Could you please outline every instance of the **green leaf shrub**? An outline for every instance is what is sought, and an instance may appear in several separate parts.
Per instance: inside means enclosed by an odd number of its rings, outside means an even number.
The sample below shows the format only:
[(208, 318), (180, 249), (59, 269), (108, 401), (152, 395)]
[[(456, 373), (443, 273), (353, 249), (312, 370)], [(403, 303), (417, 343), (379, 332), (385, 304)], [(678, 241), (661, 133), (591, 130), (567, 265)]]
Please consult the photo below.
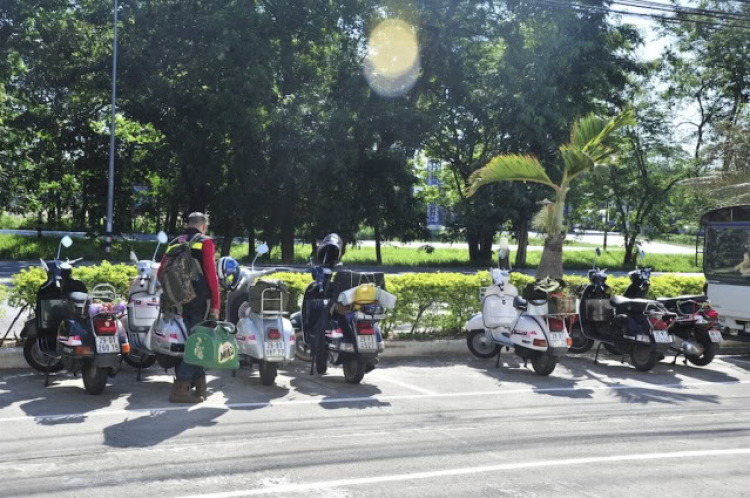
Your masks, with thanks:
[[(470, 275), (455, 273), (411, 273), (395, 275), (386, 275), (386, 286), (388, 291), (398, 297), (396, 308), (388, 314), (382, 325), (384, 333), (389, 334), (398, 326), (408, 326), (412, 333), (431, 332), (459, 332), (468, 319), (481, 308), (480, 289), (491, 284), (490, 275), (486, 270)], [(100, 283), (111, 283), (124, 298), (130, 282), (137, 274), (133, 265), (103, 263), (99, 265), (73, 269), (73, 276), (83, 281), (89, 289)], [(46, 279), (46, 273), (39, 267), (33, 267), (22, 271), (13, 277), (11, 291), (7, 299), (12, 306), (34, 305), (38, 288)], [(701, 294), (705, 281), (703, 277), (691, 277), (671, 275), (652, 276), (650, 297), (673, 296), (688, 294)], [(275, 273), (271, 277), (286, 282), (290, 290), (290, 312), (299, 311), (305, 290), (312, 280), (310, 273), (285, 273)], [(609, 277), (608, 282), (615, 294), (623, 294), (629, 283), (628, 277)], [(531, 276), (513, 272), (510, 282), (520, 289), (535, 279)], [(589, 281), (584, 276), (566, 276), (565, 280), (571, 292)], [(0, 300), (4, 290), (0, 286)]]

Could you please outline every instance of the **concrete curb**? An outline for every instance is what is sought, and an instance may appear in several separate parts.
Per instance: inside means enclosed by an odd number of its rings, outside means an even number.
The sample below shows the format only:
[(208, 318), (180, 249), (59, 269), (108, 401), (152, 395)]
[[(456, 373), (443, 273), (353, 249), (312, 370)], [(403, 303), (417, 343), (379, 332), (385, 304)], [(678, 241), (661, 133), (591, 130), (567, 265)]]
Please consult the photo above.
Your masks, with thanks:
[[(385, 350), (381, 357), (385, 359), (392, 358), (441, 356), (450, 355), (470, 354), (465, 339), (449, 339), (447, 340), (407, 341), (386, 341)], [(30, 368), (24, 359), (22, 348), (15, 347), (13, 348), (0, 348), (0, 370), (7, 369)], [(731, 341), (726, 341), (726, 345), (722, 347), (719, 354), (724, 355), (745, 355), (750, 354), (750, 344)]]

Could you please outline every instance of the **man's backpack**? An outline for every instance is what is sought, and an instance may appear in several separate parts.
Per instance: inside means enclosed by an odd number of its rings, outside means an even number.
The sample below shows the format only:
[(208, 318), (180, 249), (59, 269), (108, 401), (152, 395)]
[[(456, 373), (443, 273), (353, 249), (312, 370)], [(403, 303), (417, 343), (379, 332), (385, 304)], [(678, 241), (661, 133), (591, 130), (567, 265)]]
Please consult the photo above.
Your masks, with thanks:
[(196, 234), (193, 238), (170, 246), (166, 254), (159, 280), (162, 287), (161, 305), (162, 309), (181, 306), (195, 300), (197, 296), (193, 283), (204, 274), (199, 262), (192, 256), (191, 249), (192, 244), (200, 238), (202, 234)]

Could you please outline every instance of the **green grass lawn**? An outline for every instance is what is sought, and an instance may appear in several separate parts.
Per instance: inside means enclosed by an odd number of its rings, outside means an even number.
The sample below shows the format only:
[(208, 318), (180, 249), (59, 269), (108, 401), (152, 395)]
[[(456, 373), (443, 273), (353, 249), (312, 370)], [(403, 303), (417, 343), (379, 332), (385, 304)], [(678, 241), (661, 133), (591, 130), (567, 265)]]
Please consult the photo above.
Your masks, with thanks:
[[(437, 267), (444, 268), (467, 267), (485, 268), (496, 265), (494, 260), (475, 265), (469, 264), (469, 252), (467, 248), (438, 248), (431, 253), (415, 248), (384, 246), (382, 250), (384, 266), (401, 267)], [(54, 257), (59, 241), (58, 237), (45, 237), (41, 238), (0, 234), (0, 260), (32, 260), (40, 258), (49, 259)], [(653, 266), (657, 272), (702, 272), (701, 268), (694, 266), (694, 255), (647, 254), (644, 264)], [(74, 244), (68, 249), (63, 249), (62, 256), (73, 259), (81, 257), (87, 260), (101, 260), (104, 253), (104, 244), (103, 240), (74, 239)], [(129, 251), (134, 251), (139, 258), (149, 258), (153, 253), (156, 242), (142, 242), (114, 241), (111, 259), (118, 261), (129, 261)], [(375, 247), (350, 247), (342, 260), (348, 266), (376, 266)], [(564, 265), (567, 270), (591, 268), (594, 255), (593, 251), (572, 251), (564, 252)], [(599, 266), (615, 270), (627, 269), (622, 266), (624, 251), (620, 249), (606, 250), (598, 262)], [(310, 245), (296, 245), (295, 250), (295, 264), (307, 264), (310, 254)], [(246, 243), (232, 246), (231, 256), (246, 263), (249, 262)], [(528, 251), (527, 268), (534, 268), (538, 266), (542, 251)], [(274, 248), (270, 259), (264, 259), (262, 263), (281, 264), (280, 248)], [(511, 253), (511, 261), (516, 256)]]
[[(473, 265), (469, 262), (469, 250), (461, 248), (436, 249), (430, 254), (416, 248), (406, 248), (383, 246), (382, 253), (384, 266), (403, 267), (470, 267), (485, 268), (496, 265), (494, 261), (488, 261), (483, 264)], [(702, 268), (694, 266), (694, 255), (647, 254), (644, 263), (655, 268), (658, 272), (701, 272)], [(348, 248), (342, 260), (345, 265), (376, 266), (375, 247)], [(593, 251), (572, 251), (564, 252), (564, 265), (566, 269), (584, 270), (592, 267), (594, 255)], [(623, 267), (624, 249), (615, 249), (604, 252), (598, 263), (600, 267), (616, 270), (631, 269)], [(310, 245), (297, 245), (295, 249), (295, 264), (305, 264), (309, 261)], [(541, 257), (542, 251), (528, 251), (527, 256), (527, 268), (537, 268)], [(230, 255), (247, 263), (247, 246), (235, 245)], [(280, 250), (276, 247), (269, 258), (263, 261), (264, 264), (280, 264)], [(511, 252), (511, 262), (516, 254)]]
[[(42, 238), (14, 235), (0, 234), (0, 259), (7, 260), (20, 260), (51, 259), (55, 257), (60, 237), (42, 237)], [(104, 254), (104, 240), (97, 240), (74, 238), (74, 244), (69, 248), (63, 248), (61, 257), (70, 259), (83, 258), (87, 260), (101, 260)], [(112, 246), (112, 259), (116, 261), (129, 261), (129, 251), (134, 251), (139, 258), (143, 259), (151, 257), (156, 246), (156, 242), (122, 241), (115, 240)]]

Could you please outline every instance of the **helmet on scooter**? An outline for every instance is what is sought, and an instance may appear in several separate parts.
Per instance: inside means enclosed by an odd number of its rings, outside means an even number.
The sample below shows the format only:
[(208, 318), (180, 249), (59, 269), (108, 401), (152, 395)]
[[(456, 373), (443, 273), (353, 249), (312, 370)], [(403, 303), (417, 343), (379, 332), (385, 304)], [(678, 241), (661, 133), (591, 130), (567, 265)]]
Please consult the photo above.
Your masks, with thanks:
[(341, 255), (343, 244), (342, 240), (336, 233), (331, 233), (325, 237), (318, 247), (316, 254), (317, 260), (320, 265), (326, 266), (332, 268), (337, 264)]
[(217, 276), (223, 287), (228, 290), (233, 290), (238, 286), (240, 279), (240, 265), (236, 260), (230, 257), (222, 257), (217, 263)]

